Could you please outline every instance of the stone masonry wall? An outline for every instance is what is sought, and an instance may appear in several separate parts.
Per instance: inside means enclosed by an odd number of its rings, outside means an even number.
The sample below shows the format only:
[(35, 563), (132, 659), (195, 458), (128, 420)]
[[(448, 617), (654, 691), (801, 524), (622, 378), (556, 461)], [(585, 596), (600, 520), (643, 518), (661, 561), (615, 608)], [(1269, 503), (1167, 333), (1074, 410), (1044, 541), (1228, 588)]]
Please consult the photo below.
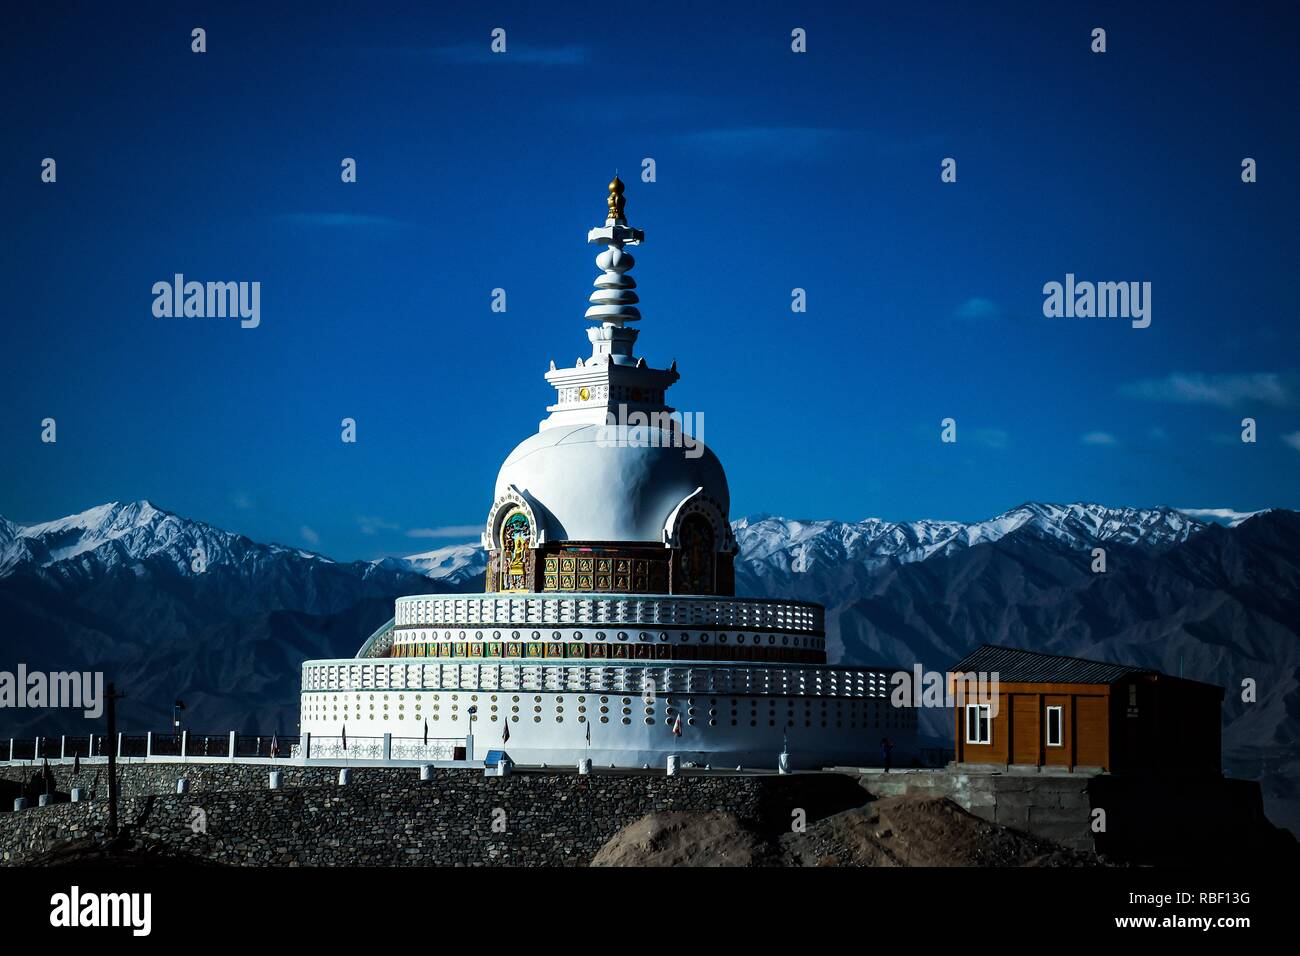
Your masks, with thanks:
[(975, 816), (1050, 840), (1076, 850), (1092, 850), (1090, 776), (1076, 775), (970, 773), (957, 770), (934, 770), (890, 774), (874, 773), (863, 777), (863, 785), (877, 797), (899, 795), (948, 798)]
[[(948, 798), (978, 817), (1050, 840), (1075, 850), (1094, 851), (1115, 859), (1148, 864), (1160, 864), (1188, 859), (1191, 852), (1206, 858), (1250, 852), (1293, 852), (1295, 841), (1266, 820), (1258, 782), (1202, 775), (1194, 777), (1118, 776), (1096, 773), (991, 772), (956, 768), (889, 774), (871, 772), (861, 775), (862, 785), (876, 797), (899, 795)], [(1094, 814), (1099, 809), (1104, 829), (1093, 832)]]
[[(164, 795), (137, 795), (121, 800), (119, 820), (151, 839), (210, 861), (238, 865), (584, 865), (615, 832), (647, 813), (666, 810), (729, 811), (763, 828), (788, 827), (793, 807), (806, 808), (810, 819), (864, 802), (868, 797), (852, 779), (838, 775), (746, 776), (667, 776), (660, 774), (516, 774), (502, 778), (484, 777), (481, 770), (436, 770), (433, 781), (420, 782), (417, 768), (356, 769), (349, 786), (337, 785), (337, 769), (284, 767), (287, 789), (269, 791), (263, 769), (212, 765), (203, 776), (185, 768), (194, 790), (179, 796), (166, 778), (157, 782)], [(0, 814), (0, 859), (13, 865), (59, 842), (104, 827), (108, 806), (100, 799)], [(138, 793), (159, 768), (142, 766), (131, 785)], [(216, 785), (256, 783), (244, 789), (216, 789)], [(328, 774), (328, 786), (315, 778)]]
[[(961, 769), (778, 776), (685, 775), (670, 778), (660, 773), (523, 773), (489, 779), (476, 769), (436, 769), (433, 781), (421, 782), (417, 767), (355, 767), (350, 785), (338, 786), (338, 767), (296, 766), (285, 761), (274, 766), (219, 763), (122, 765), (120, 821), (178, 851), (230, 865), (583, 865), (619, 829), (650, 812), (666, 810), (728, 811), (770, 832), (788, 829), (792, 808), (803, 808), (811, 820), (884, 796), (945, 797), (984, 819), (1085, 851), (1094, 849), (1114, 858), (1153, 863), (1184, 858), (1190, 840), (1207, 850), (1263, 852), (1273, 846), (1276, 833), (1264, 817), (1257, 783), (1222, 779), (1154, 780), (1078, 774), (992, 773)], [(106, 816), (104, 766), (84, 764), (74, 780), (70, 766), (51, 764), (61, 802), (73, 784), (91, 793), (90, 801), (34, 807), (36, 790), (27, 790), (33, 805), (16, 813), (10, 808), (20, 785), (40, 776), (40, 767), (0, 767), (0, 862), (17, 863), (63, 840), (103, 828)], [(1107, 831), (1096, 835), (1091, 828), (1093, 808), (1105, 809)], [(269, 770), (282, 771), (284, 790), (268, 790)], [(189, 793), (175, 795), (175, 780), (184, 775)]]

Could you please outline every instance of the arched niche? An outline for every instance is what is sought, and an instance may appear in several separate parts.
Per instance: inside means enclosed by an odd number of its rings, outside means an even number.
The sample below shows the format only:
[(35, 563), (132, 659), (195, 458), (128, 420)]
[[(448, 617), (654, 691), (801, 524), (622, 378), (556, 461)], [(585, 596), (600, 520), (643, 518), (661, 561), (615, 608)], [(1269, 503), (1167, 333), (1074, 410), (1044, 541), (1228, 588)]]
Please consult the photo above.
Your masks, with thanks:
[(487, 591), (522, 592), (534, 590), (535, 566), (534, 550), (545, 540), (545, 534), (538, 520), (537, 510), (528, 495), (512, 485), (492, 504), (482, 537), (482, 544), (489, 554)]

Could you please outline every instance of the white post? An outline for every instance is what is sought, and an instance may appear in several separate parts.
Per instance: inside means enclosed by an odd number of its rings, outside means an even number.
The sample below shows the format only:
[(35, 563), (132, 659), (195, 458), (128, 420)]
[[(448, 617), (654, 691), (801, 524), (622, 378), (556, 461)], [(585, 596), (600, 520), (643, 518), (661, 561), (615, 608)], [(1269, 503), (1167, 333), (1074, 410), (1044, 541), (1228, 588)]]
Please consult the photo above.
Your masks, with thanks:
[(351, 779), (351, 768), (342, 768), (339, 770), (338, 783), (341, 786), (349, 784)]
[(466, 760), (471, 762), (474, 758), (474, 737), (472, 733), (466, 735)]
[(678, 774), (679, 764), (679, 759), (677, 754), (669, 754), (666, 760), (666, 774), (669, 776), (674, 776)]
[(34, 743), (34, 751), (33, 758), (34, 762), (40, 762), (42, 758), (43, 738), (36, 736)]
[(152, 757), (152, 731), (148, 731), (146, 738), (146, 758)]
[(116, 749), (116, 757), (121, 758), (122, 754), (123, 733), (119, 732), (117, 736)]
[(269, 772), (269, 789), (277, 790), (282, 788), (282, 772), (277, 770)]
[(83, 802), (85, 791), (81, 788), (72, 788), (70, 792), (71, 802)]
[(53, 801), (53, 794), (41, 794), (38, 799), (38, 805), (41, 807), (49, 806)]
[(392, 734), (391, 733), (384, 733), (383, 740), (382, 759), (385, 761), (390, 761), (392, 753)]
[(66, 735), (61, 735), (60, 740), (60, 760), (66, 759)]
[(434, 768), (429, 764), (425, 764), (420, 766), (420, 781), (429, 781), (433, 779), (433, 772)]
[(87, 755), (88, 759), (94, 756), (95, 746), (95, 736), (93, 733), (89, 735), (88, 744), (88, 753)]
[(592, 766), (592, 762), (590, 758), (581, 758), (578, 763), (578, 773), (581, 775), (587, 775), (591, 773)]
[(14, 738), (10, 738), (9, 741), (8, 761), (11, 762), (13, 761), (14, 746)]
[(176, 789), (175, 791), (178, 795), (188, 793), (188, 782), (186, 778), (178, 778), (176, 781)]
[(23, 797), (19, 797), (14, 799), (13, 805), (14, 811), (20, 811), (27, 808), (27, 799)]
[(236, 756), (236, 732), (232, 730), (229, 734), (229, 759), (233, 761)]
[(182, 730), (181, 739), (181, 756), (183, 760), (187, 757), (188, 730), (186, 729)]
[(308, 732), (302, 736), (300, 751), (304, 760), (309, 759), (311, 754), (311, 733)]

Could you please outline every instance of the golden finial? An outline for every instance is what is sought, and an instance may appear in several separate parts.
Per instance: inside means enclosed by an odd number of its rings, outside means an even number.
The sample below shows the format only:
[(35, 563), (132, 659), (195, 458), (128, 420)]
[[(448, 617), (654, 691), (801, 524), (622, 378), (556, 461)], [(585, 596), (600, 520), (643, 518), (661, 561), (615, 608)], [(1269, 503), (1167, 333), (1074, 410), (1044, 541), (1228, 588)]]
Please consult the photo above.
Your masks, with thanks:
[(607, 221), (625, 223), (624, 209), (626, 200), (623, 194), (625, 186), (616, 174), (608, 186), (609, 194), (607, 201), (608, 210)]

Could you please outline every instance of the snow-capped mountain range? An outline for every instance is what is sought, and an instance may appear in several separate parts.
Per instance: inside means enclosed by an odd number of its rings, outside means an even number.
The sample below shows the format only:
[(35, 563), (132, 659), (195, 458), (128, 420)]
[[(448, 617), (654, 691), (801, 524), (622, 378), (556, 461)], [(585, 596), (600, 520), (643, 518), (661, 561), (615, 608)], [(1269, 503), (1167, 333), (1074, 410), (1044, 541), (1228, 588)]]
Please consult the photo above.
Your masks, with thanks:
[[(1085, 502), (1064, 505), (1027, 503), (993, 518), (973, 523), (944, 520), (895, 522), (872, 517), (858, 522), (795, 520), (765, 515), (742, 518), (732, 524), (741, 548), (740, 561), (758, 572), (763, 565), (805, 574), (819, 565), (852, 563), (870, 569), (891, 562), (910, 563), (950, 554), (1015, 534), (1039, 536), (1079, 551), (1109, 544), (1156, 549), (1180, 543), (1209, 526), (1173, 508), (1114, 508)], [(66, 573), (108, 568), (161, 557), (180, 573), (190, 573), (200, 557), (201, 565), (258, 566), (287, 556), (334, 564), (333, 559), (303, 549), (255, 542), (244, 536), (181, 517), (143, 500), (125, 503), (110, 502), (64, 518), (23, 527), (0, 517), (0, 577), (25, 564)], [(460, 543), (404, 557), (390, 557), (368, 562), (373, 566), (460, 585), (485, 572), (485, 555), (477, 543)]]
[(1064, 505), (1027, 503), (991, 519), (973, 523), (938, 520), (892, 522), (873, 517), (856, 523), (833, 521), (796, 521), (770, 516), (747, 517), (733, 523), (743, 561), (751, 564), (779, 562), (800, 573), (819, 563), (857, 563), (872, 567), (892, 561), (911, 563), (997, 541), (1013, 534), (1034, 535), (1055, 541), (1070, 549), (1086, 550), (1111, 544), (1158, 549), (1180, 543), (1208, 526), (1173, 508), (1113, 508), (1087, 502)]
[(331, 561), (321, 555), (273, 544), (261, 545), (246, 537), (164, 511), (145, 500), (126, 503), (112, 502), (57, 520), (22, 527), (0, 517), (0, 577), (25, 563), (49, 569), (66, 562), (85, 569), (95, 564), (107, 568), (157, 556), (165, 557), (182, 573), (193, 567), (196, 559), (202, 558), (202, 564), (237, 565), (264, 561), (291, 554), (310, 560)]
[(457, 585), (465, 584), (475, 580), (486, 572), (486, 554), (477, 542), (452, 545), (401, 558), (388, 558), (373, 562), (381, 566), (409, 571), (435, 580)]
[[(1283, 510), (1246, 514), (1225, 509), (1117, 508), (1088, 503), (1026, 504), (984, 521), (802, 521), (770, 516), (743, 517), (733, 525), (741, 549), (735, 565), (738, 594), (815, 600), (827, 609), (828, 650), (832, 661), (945, 669), (980, 643), (997, 643), (1152, 667), (1225, 686), (1224, 754), (1234, 771), (1264, 774), (1266, 800), (1285, 799), (1300, 778), (1300, 513)], [(138, 501), (105, 504), (59, 520), (23, 525), (0, 518), (0, 671), (22, 662), (38, 670), (101, 669), (129, 693), (121, 718), (132, 729), (162, 728), (177, 695), (186, 700), (196, 730), (295, 732), (300, 666), (304, 659), (351, 657), (366, 635), (392, 616), (394, 599), (402, 594), (481, 590), (486, 557), (477, 543), (457, 544), (405, 557), (343, 563), (303, 549), (267, 544)], [(64, 712), (0, 710), (0, 735), (68, 731)], [(1232, 690), (1246, 677), (1258, 682), (1258, 700), (1246, 704)], [(946, 733), (944, 714), (925, 712), (932, 735)], [(1282, 816), (1300, 829), (1300, 800)], [(1095, 572), (1096, 548), (1106, 550), (1106, 573)]]

